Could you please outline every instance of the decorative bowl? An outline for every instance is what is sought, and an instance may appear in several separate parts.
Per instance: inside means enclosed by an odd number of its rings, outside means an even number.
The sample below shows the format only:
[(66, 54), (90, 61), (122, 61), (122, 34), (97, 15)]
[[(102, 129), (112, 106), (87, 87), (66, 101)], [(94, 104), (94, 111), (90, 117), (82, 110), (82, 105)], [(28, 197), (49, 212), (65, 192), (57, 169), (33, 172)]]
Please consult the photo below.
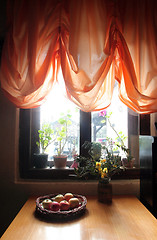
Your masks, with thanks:
[(52, 200), (57, 194), (48, 194), (50, 195), (41, 196), (36, 199), (36, 214), (37, 216), (48, 220), (55, 221), (60, 221), (71, 220), (81, 216), (85, 213), (86, 209), (87, 200), (85, 196), (74, 194), (73, 193), (74, 197), (78, 198), (80, 203), (79, 207), (74, 208), (66, 211), (61, 210), (55, 211), (44, 209), (42, 205), (42, 201), (45, 199), (50, 199)]

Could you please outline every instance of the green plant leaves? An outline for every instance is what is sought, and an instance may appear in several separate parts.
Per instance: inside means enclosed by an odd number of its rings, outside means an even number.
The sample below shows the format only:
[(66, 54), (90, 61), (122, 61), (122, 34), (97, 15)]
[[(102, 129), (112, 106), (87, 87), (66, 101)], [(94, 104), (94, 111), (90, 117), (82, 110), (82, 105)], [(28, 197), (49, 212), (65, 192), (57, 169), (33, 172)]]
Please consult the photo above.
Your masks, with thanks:
[(43, 154), (52, 141), (53, 140), (55, 139), (54, 131), (51, 126), (50, 123), (45, 123), (41, 126), (43, 127), (39, 130), (38, 129), (39, 137), (39, 141), (36, 142), (37, 146), (40, 147), (41, 147), (42, 151)]

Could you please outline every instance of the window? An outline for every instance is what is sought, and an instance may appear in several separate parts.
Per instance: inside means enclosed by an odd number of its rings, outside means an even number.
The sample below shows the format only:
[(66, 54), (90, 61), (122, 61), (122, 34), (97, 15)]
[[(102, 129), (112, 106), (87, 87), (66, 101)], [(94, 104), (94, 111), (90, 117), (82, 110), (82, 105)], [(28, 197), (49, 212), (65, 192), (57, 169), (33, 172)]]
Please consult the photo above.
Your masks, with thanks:
[[(19, 147), (20, 169), (20, 176), (23, 178), (46, 179), (74, 179), (74, 170), (71, 166), (73, 162), (73, 154), (81, 154), (81, 146), (86, 141), (97, 141), (101, 142), (105, 141), (106, 137), (110, 137), (115, 138), (115, 133), (108, 123), (103, 123), (102, 118), (98, 112), (88, 113), (80, 111), (70, 102), (61, 96), (65, 94), (60, 93), (61, 88), (57, 85), (48, 97), (47, 101), (41, 107), (34, 109), (26, 110), (20, 109), (20, 130)], [(36, 141), (38, 140), (38, 131), (44, 123), (50, 123), (53, 129), (57, 129), (58, 119), (63, 116), (64, 117), (67, 112), (70, 113), (70, 119), (71, 123), (68, 130), (68, 140), (65, 145), (64, 152), (68, 155), (67, 168), (63, 169), (55, 169), (54, 166), (53, 156), (57, 149), (57, 141), (53, 141), (47, 149), (47, 153), (49, 154), (48, 165), (46, 169), (36, 169), (33, 164), (33, 154), (39, 151)], [(112, 124), (117, 131), (122, 131), (127, 138), (126, 145), (133, 150), (133, 154), (137, 160), (135, 166), (138, 167), (138, 147), (137, 149), (138, 142), (138, 115), (129, 110), (118, 98), (117, 91), (118, 86), (115, 84), (113, 99), (111, 106), (106, 109), (108, 115), (108, 113), (112, 112), (111, 119)]]

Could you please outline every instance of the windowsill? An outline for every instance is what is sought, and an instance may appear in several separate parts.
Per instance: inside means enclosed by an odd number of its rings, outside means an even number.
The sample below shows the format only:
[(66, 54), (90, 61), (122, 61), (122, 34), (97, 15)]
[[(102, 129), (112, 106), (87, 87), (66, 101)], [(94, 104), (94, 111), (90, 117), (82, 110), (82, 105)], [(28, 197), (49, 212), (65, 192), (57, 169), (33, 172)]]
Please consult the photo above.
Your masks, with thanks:
[[(36, 169), (34, 168), (29, 170), (27, 177), (25, 174), (25, 178), (17, 178), (15, 182), (16, 185), (20, 186), (24, 189), (26, 189), (26, 192), (30, 195), (42, 195), (50, 193), (70, 192), (86, 195), (97, 195), (98, 180), (92, 179), (88, 180), (84, 180), (74, 177), (74, 170), (69, 168), (70, 169), (53, 169), (49, 168), (45, 169)], [(116, 175), (112, 178), (111, 185), (112, 183), (113, 194), (117, 195), (121, 195), (126, 194), (134, 195), (139, 198), (140, 190), (140, 168), (134, 168), (132, 169), (126, 169), (126, 171), (122, 171), (120, 175)], [(69, 174), (71, 175), (69, 178)]]
[[(68, 181), (85, 181), (84, 179), (78, 179), (75, 174), (74, 169), (70, 168), (62, 169), (55, 169), (49, 168), (41, 169), (33, 168), (31, 169), (30, 169), (20, 178), (23, 179), (27, 180), (31, 179), (39, 181), (47, 180), (59, 181), (65, 180)], [(124, 171), (120, 171), (122, 172), (119, 174), (114, 175), (112, 178), (113, 180), (132, 179), (139, 179), (140, 177), (140, 169), (138, 168), (133, 168), (129, 169), (129, 168)], [(86, 181), (95, 180), (96, 179), (89, 179), (89, 180)]]

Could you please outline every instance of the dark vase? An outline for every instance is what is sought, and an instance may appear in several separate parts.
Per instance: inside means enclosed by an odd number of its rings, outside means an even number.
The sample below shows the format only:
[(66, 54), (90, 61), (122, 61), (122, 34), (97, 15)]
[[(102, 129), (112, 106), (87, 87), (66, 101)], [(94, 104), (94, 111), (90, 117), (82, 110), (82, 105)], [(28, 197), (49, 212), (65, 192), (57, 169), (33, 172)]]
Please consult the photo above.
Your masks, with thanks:
[(98, 201), (99, 201), (106, 204), (111, 204), (112, 202), (112, 183), (111, 185), (110, 181), (102, 181), (100, 180), (98, 184)]
[(36, 168), (46, 168), (47, 167), (48, 155), (49, 154), (34, 154), (33, 159), (33, 163)]

